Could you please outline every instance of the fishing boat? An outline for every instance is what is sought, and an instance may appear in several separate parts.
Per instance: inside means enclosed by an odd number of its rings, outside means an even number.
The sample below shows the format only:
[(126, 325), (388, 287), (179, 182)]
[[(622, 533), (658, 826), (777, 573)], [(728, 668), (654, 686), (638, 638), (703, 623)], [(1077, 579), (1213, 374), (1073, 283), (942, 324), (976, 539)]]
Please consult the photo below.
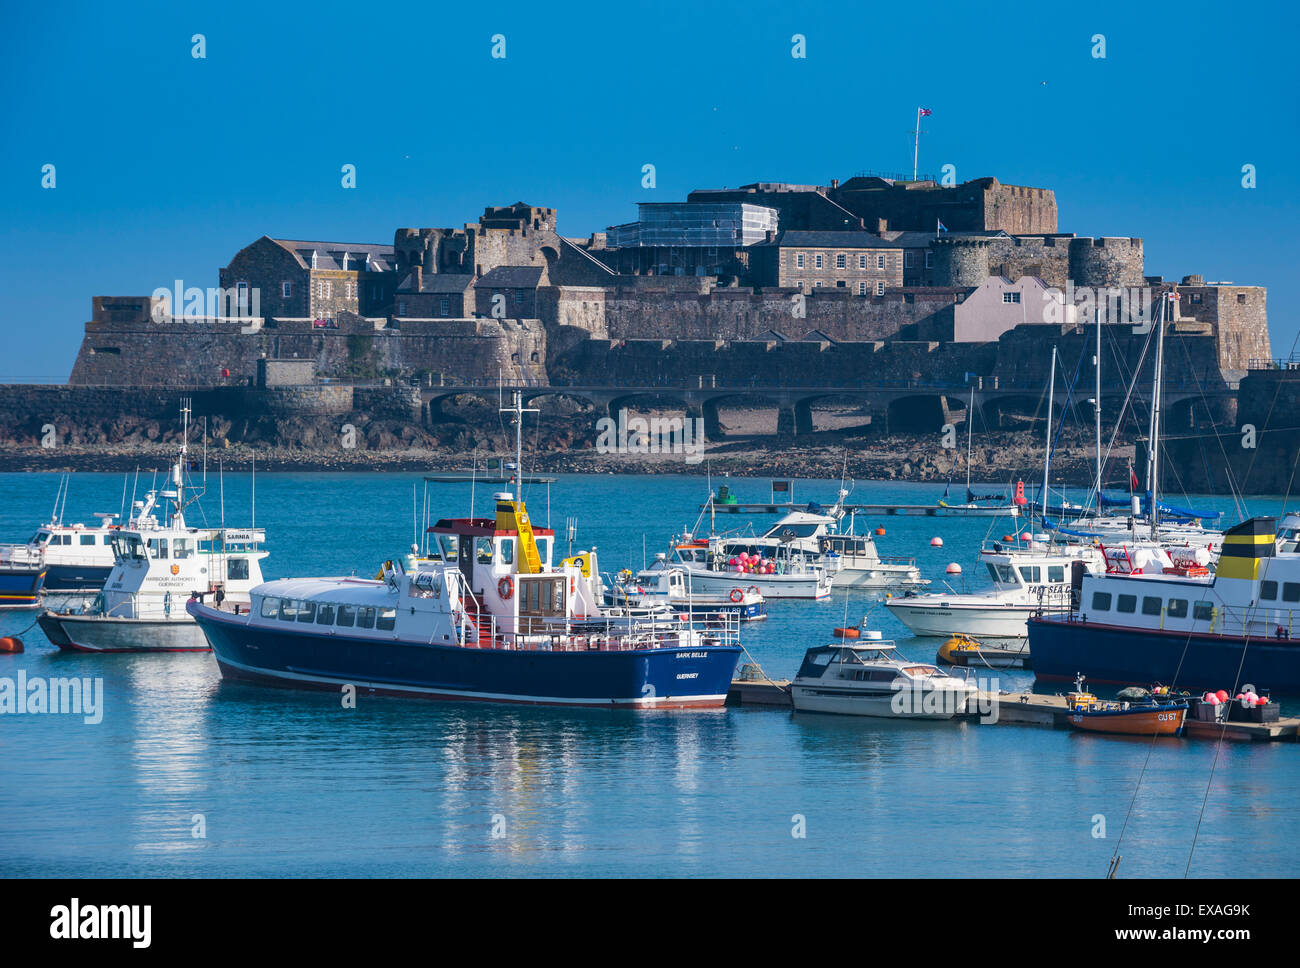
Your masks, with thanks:
[(1215, 572), (1175, 565), (1131, 571), (1113, 570), (1083, 577), (1077, 606), (1064, 613), (1031, 618), (1027, 625), (1036, 676), (1069, 682), (1079, 671), (1093, 681), (1126, 685), (1165, 681), (1187, 689), (1213, 689), (1224, 683), (1256, 683), (1280, 692), (1300, 692), (1300, 554), (1290, 536), (1300, 532), (1300, 515), (1287, 514), (1280, 528), (1273, 517), (1255, 517), (1227, 531)]
[(727, 595), (706, 595), (693, 588), (690, 575), (683, 569), (669, 565), (666, 554), (658, 553), (650, 566), (636, 573), (626, 570), (616, 575), (606, 596), (611, 606), (629, 608), (659, 608), (688, 613), (734, 613), (742, 621), (762, 620), (767, 617), (766, 601), (755, 585), (736, 584)]
[(862, 630), (858, 639), (807, 650), (800, 668), (790, 687), (793, 705), (796, 711), (852, 715), (896, 719), (947, 719), (975, 712), (976, 685), (944, 672), (935, 665), (911, 662), (900, 656), (894, 641), (884, 640), (878, 630)]
[(1116, 734), (1150, 736), (1170, 736), (1179, 734), (1183, 726), (1189, 706), (1188, 702), (1175, 700), (1161, 701), (1153, 695), (1146, 701), (1103, 701), (1085, 690), (1085, 677), (1078, 675), (1075, 681), (1075, 690), (1066, 695), (1067, 709), (1064, 721), (1072, 728), (1083, 731)]
[[(88, 606), (45, 610), (38, 620), (49, 641), (64, 651), (105, 653), (209, 651), (205, 636), (183, 607), (190, 596), (213, 596), (215, 608), (232, 613), (248, 610), (251, 589), (262, 582), (260, 563), (265, 556), (265, 532), (254, 528), (190, 527), (185, 520), (185, 509), (197, 501), (202, 493), (187, 485), (185, 470), (186, 445), (183, 438), (178, 457), (171, 471), (170, 488), (149, 491), (133, 518), (133, 526), (112, 532), (113, 567), (101, 590)], [(182, 407), (182, 424), (188, 437), (189, 404)]]
[[(185, 607), (207, 636), (224, 678), (272, 685), (333, 690), (351, 686), (364, 693), (438, 699), (644, 709), (723, 706), (740, 652), (738, 618), (733, 614), (615, 614), (602, 606), (592, 583), (573, 558), (553, 565), (554, 532), (534, 525), (521, 496), (506, 490), (494, 495), (494, 516), (441, 519), (427, 530), (434, 540), (429, 557), (386, 564), (379, 580), (339, 577), (283, 579), (253, 588), (251, 610), (237, 614), (194, 598)], [(515, 424), (517, 458), (521, 457), (523, 408), (518, 391), (509, 412)]]

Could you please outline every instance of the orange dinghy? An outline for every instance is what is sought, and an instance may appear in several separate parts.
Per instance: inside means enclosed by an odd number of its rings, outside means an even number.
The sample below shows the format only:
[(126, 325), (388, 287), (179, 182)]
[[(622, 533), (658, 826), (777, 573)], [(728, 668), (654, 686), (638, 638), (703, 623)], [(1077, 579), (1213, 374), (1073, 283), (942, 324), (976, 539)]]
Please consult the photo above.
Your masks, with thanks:
[(1155, 736), (1160, 735), (1179, 735), (1189, 707), (1186, 702), (1104, 702), (1084, 690), (1084, 681), (1081, 675), (1076, 680), (1076, 691), (1067, 694), (1067, 706), (1066, 721), (1072, 728), (1085, 731), (1127, 735)]

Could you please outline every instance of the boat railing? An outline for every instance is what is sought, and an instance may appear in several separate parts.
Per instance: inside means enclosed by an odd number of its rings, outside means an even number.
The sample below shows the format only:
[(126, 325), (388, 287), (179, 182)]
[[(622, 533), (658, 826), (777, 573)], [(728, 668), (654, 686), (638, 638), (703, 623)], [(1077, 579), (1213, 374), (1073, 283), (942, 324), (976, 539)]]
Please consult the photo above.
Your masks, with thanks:
[(521, 651), (582, 652), (593, 651), (632, 651), (667, 648), (689, 648), (699, 644), (736, 645), (740, 638), (740, 617), (737, 612), (728, 610), (692, 613), (669, 610), (648, 611), (642, 614), (615, 615), (611, 614), (579, 618), (570, 616), (521, 616), (516, 631), (504, 633), (489, 647)]
[(12, 544), (8, 545), (0, 545), (0, 563), (18, 567), (39, 567), (43, 562), (43, 551), (39, 546), (34, 548), (27, 544)]
[[(1253, 638), (1261, 642), (1269, 640), (1289, 640), (1300, 637), (1300, 609), (1273, 608), (1256, 605), (1250, 606), (1233, 606), (1216, 604), (1210, 607), (1208, 619), (1194, 617), (1192, 627), (1184, 629), (1189, 633), (1202, 633)], [(1162, 607), (1157, 626), (1159, 630), (1169, 630), (1166, 608)], [(1080, 612), (1087, 613), (1086, 607), (1072, 611), (1068, 616), (1068, 622), (1083, 623)], [(1171, 631), (1183, 631), (1184, 618), (1178, 618), (1179, 625)]]

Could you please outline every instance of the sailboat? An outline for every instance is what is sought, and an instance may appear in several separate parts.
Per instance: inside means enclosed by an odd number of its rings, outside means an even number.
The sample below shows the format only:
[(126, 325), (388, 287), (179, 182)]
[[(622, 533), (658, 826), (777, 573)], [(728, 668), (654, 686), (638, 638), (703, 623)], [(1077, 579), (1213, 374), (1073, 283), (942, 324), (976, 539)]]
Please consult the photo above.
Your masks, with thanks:
[[(1020, 511), (1019, 506), (1013, 502), (1007, 501), (1005, 495), (974, 495), (971, 478), (974, 404), (974, 386), (972, 382), (969, 401), (966, 412), (966, 421), (968, 432), (968, 443), (966, 455), (966, 474), (965, 503), (953, 504), (947, 501), (948, 490), (945, 486), (944, 498), (940, 499), (937, 505), (937, 514), (944, 516), (989, 517), (1011, 516), (1017, 517)], [(992, 501), (1003, 502), (996, 504), (982, 504), (981, 501)]]

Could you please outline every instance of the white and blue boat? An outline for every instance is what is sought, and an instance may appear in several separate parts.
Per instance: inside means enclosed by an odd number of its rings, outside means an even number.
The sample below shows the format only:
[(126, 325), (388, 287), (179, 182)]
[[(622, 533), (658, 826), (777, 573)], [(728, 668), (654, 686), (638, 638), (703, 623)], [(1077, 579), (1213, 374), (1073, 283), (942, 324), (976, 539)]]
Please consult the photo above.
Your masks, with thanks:
[[(250, 611), (238, 615), (192, 598), (186, 608), (205, 633), (225, 678), (282, 686), (337, 690), (349, 685), (364, 693), (408, 697), (556, 705), (644, 708), (715, 707), (724, 705), (740, 650), (736, 615), (616, 614), (603, 606), (595, 582), (574, 557), (553, 566), (554, 533), (532, 524), (523, 501), (505, 491), (494, 496), (495, 516), (439, 520), (429, 531), (434, 539), (429, 556), (387, 563), (376, 580), (347, 577), (290, 579), (269, 582), (252, 589)], [(523, 410), (517, 393), (513, 409), (517, 446)]]

